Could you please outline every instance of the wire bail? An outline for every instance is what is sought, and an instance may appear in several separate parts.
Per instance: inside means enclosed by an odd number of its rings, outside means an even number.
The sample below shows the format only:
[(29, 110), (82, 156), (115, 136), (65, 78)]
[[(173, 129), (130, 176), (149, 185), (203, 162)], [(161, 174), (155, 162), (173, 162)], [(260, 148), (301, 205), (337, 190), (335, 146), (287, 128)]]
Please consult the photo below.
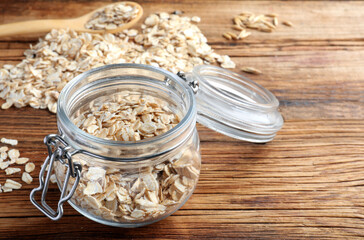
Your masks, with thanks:
[[(60, 219), (63, 215), (63, 204), (71, 198), (75, 191), (79, 183), (82, 169), (81, 165), (77, 163), (73, 163), (72, 159), (72, 155), (76, 154), (77, 151), (71, 153), (69, 150), (70, 148), (66, 141), (60, 136), (56, 134), (50, 134), (44, 138), (44, 142), (47, 147), (48, 155), (41, 169), (39, 176), (39, 186), (31, 191), (30, 196), (30, 200), (33, 204), (36, 207), (44, 214), (51, 219), (56, 221)], [(57, 211), (54, 211), (46, 202), (46, 197), (48, 189), (50, 179), (53, 167), (55, 161), (58, 161), (67, 167), (67, 171), (63, 185), (62, 189), (60, 189), (61, 195), (58, 204)], [(70, 177), (75, 178), (75, 181), (67, 195), (67, 190), (69, 179)], [(35, 199), (35, 195), (37, 191), (42, 191), (40, 205)], [(45, 181), (44, 176), (47, 170)], [(46, 170), (48, 165), (50, 167)], [(59, 182), (59, 186), (61, 185)]]

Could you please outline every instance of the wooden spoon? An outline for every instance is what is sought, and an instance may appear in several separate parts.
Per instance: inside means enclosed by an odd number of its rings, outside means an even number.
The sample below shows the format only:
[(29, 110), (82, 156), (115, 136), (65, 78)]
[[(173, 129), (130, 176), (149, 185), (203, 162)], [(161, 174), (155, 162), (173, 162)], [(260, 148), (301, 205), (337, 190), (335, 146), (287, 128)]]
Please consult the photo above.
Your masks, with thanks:
[[(69, 19), (54, 19), (34, 20), (12, 23), (0, 25), (0, 37), (4, 37), (16, 35), (20, 35), (32, 33), (43, 33), (48, 32), (53, 29), (68, 28), (79, 32), (102, 33), (108, 32), (110, 33), (119, 32), (123, 30), (131, 27), (141, 18), (143, 14), (143, 10), (141, 6), (137, 3), (133, 2), (122, 2), (128, 5), (133, 6), (139, 9), (137, 16), (129, 22), (115, 29), (109, 30), (97, 30), (89, 29), (85, 28), (85, 24), (89, 21), (94, 13), (103, 9), (109, 5), (97, 9), (89, 13), (77, 18)], [(118, 3), (113, 3), (113, 5)]]

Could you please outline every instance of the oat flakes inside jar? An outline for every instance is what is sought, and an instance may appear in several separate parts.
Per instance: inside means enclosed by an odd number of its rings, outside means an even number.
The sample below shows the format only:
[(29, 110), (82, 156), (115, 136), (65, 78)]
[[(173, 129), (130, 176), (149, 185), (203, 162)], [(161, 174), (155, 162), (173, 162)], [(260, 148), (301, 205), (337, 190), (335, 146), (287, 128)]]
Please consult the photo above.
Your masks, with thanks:
[[(150, 66), (137, 64), (114, 64), (93, 69), (78, 76), (65, 86), (59, 97), (57, 113), (58, 134), (48, 135), (45, 139), (49, 154), (40, 172), (40, 186), (31, 192), (31, 201), (36, 207), (53, 220), (59, 220), (63, 214), (62, 204), (66, 201), (84, 216), (103, 224), (121, 227), (138, 227), (158, 221), (170, 215), (181, 207), (193, 193), (199, 177), (201, 161), (198, 136), (196, 128), (196, 119), (202, 124), (225, 135), (243, 140), (260, 143), (271, 141), (284, 122), (278, 110), (278, 101), (267, 89), (240, 75), (214, 66), (198, 66), (190, 73), (176, 75), (162, 69)], [(62, 193), (56, 212), (44, 202), (51, 173), (54, 168), (58, 185)], [(41, 205), (34, 198), (36, 191), (43, 191)]]

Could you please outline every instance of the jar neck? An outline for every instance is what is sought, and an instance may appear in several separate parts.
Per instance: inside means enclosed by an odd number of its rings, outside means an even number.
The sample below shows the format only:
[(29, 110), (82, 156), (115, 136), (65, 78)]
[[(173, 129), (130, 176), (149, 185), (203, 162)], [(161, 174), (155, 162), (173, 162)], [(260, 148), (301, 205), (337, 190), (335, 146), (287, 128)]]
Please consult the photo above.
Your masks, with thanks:
[[(62, 91), (58, 100), (57, 119), (59, 132), (68, 144), (75, 150), (85, 151), (104, 159), (118, 161), (137, 161), (145, 159), (152, 158), (165, 154), (177, 148), (191, 137), (195, 128), (196, 118), (196, 110), (193, 92), (185, 82), (177, 76), (165, 70), (146, 65), (132, 64), (114, 64), (97, 68), (84, 73), (78, 76), (69, 83), (66, 86)], [(99, 96), (110, 94), (110, 91), (116, 92), (121, 91), (126, 88), (138, 88), (150, 91), (163, 97), (172, 99), (183, 117), (181, 121), (173, 128), (167, 132), (158, 136), (140, 141), (128, 142), (108, 140), (96, 137), (85, 132), (80, 129), (72, 122), (71, 117), (73, 113), (79, 109), (82, 104), (85, 104)]]

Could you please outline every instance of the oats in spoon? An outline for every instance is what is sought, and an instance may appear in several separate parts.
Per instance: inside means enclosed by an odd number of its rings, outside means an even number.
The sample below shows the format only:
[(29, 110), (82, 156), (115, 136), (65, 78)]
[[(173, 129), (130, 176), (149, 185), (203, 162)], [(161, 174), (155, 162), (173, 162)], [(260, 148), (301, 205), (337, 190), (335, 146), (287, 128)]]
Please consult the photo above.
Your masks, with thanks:
[(98, 30), (112, 30), (118, 28), (134, 19), (138, 15), (139, 9), (135, 6), (129, 5), (123, 2), (118, 4), (110, 5), (99, 11), (95, 12), (89, 21), (85, 24), (85, 28), (89, 29)]

